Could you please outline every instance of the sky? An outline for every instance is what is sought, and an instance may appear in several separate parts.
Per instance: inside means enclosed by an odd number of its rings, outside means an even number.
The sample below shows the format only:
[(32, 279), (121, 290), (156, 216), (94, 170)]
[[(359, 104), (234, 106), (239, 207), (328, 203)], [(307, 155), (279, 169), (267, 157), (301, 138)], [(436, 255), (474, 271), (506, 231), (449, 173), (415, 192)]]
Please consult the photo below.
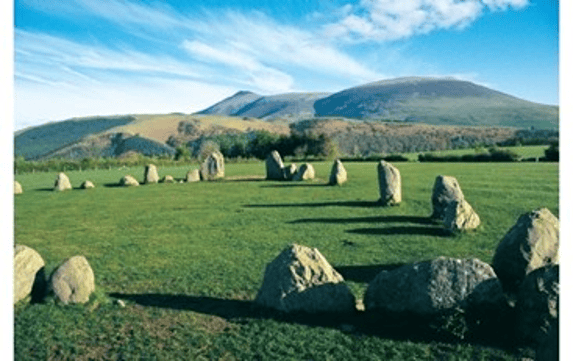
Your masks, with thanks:
[(355, 1), (329, 0), (263, 0), (247, 1), (229, 0), (195, 1), (173, 0), (158, 1), (108, 0), (14, 0), (14, 129), (82, 116), (145, 113), (195, 112), (205, 108), (240, 90), (248, 90), (264, 95), (303, 91), (333, 92), (370, 82), (404, 76), (448, 76), (471, 81), (534, 102), (559, 105), (559, 43), (558, 2), (541, 0), (363, 0)]

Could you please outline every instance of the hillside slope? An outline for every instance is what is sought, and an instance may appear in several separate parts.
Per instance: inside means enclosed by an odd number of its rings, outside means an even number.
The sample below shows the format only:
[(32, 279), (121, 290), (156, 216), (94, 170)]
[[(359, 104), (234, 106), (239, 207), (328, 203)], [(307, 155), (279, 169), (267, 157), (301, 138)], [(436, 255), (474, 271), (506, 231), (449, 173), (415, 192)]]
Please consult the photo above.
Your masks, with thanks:
[(409, 77), (371, 83), (344, 90), (323, 99), (317, 100), (314, 105), (316, 116), (339, 116), (362, 119), (393, 120), (441, 125), (503, 126), (549, 128), (558, 128), (558, 107), (529, 102), (470, 82), (446, 78), (431, 78)]

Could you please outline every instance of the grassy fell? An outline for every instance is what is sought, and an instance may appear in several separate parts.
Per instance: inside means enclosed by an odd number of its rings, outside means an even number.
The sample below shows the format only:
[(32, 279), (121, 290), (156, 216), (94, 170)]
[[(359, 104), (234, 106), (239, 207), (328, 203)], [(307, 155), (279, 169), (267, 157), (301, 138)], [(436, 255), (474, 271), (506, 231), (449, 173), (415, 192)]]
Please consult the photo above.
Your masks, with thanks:
[[(263, 181), (264, 164), (226, 164), (226, 180), (185, 184), (154, 184), (131, 188), (114, 187), (125, 173), (143, 180), (143, 167), (67, 173), (75, 189), (86, 179), (94, 181), (97, 189), (51, 192), (56, 172), (16, 175), (25, 192), (15, 197), (15, 242), (35, 248), (45, 260), (47, 275), (66, 258), (82, 253), (95, 271), (97, 293), (87, 306), (65, 307), (48, 301), (34, 304), (21, 303), (15, 306), (15, 358), (19, 360), (63, 359), (149, 359), (168, 360), (191, 359), (261, 360), (288, 359), (346, 360), (351, 359), (421, 360), (450, 359), (515, 359), (519, 351), (484, 345), (439, 342), (430, 336), (398, 335), (388, 332), (378, 335), (345, 325), (355, 321), (343, 319), (300, 319), (281, 316), (254, 308), (251, 303), (261, 284), (265, 266), (290, 242), (317, 248), (345, 278), (357, 298), (362, 298), (368, 282), (381, 270), (405, 263), (431, 259), (441, 255), (461, 258), (474, 257), (490, 263), (497, 244), (522, 213), (545, 206), (558, 216), (558, 167), (557, 163), (445, 164), (396, 163), (402, 175), (403, 201), (399, 207), (377, 207), (378, 189), (375, 163), (346, 163), (350, 181), (339, 187), (325, 187), (332, 163), (314, 163), (318, 180), (300, 183)], [(436, 175), (454, 175), (483, 223), (476, 231), (452, 237), (444, 234), (440, 225), (429, 222), (431, 189)], [(183, 178), (190, 167), (159, 168), (159, 175)], [(127, 301), (124, 309), (113, 301), (118, 298)]]

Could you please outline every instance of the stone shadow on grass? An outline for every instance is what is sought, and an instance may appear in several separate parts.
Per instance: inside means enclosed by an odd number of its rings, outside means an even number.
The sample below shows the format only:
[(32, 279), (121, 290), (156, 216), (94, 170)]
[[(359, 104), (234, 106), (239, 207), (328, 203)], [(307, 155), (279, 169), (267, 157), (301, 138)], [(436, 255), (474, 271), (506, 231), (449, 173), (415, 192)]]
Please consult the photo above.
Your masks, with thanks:
[(509, 349), (512, 345), (504, 343), (500, 344), (494, 339), (467, 339), (461, 340), (446, 333), (437, 332), (432, 325), (432, 320), (419, 317), (418, 315), (359, 311), (343, 313), (320, 313), (312, 314), (300, 312), (296, 313), (286, 313), (262, 307), (252, 301), (225, 299), (201, 296), (156, 294), (158, 293), (138, 294), (109, 293), (110, 297), (132, 302), (145, 307), (154, 307), (195, 312), (220, 317), (230, 322), (241, 324), (245, 324), (254, 320), (269, 319), (285, 323), (306, 325), (313, 327), (323, 327), (337, 329), (345, 333), (357, 335), (370, 335), (393, 340), (422, 342), (426, 343), (441, 342), (452, 344), (470, 342)]
[(411, 235), (434, 236), (448, 238), (453, 237), (452, 233), (447, 230), (443, 228), (437, 227), (417, 227), (397, 226), (399, 227), (375, 228), (363, 228), (347, 230), (344, 232), (353, 234), (376, 235)]
[(397, 215), (392, 216), (359, 217), (355, 218), (311, 218), (301, 219), (289, 222), (293, 224), (302, 223), (325, 223), (329, 224), (354, 223), (409, 223), (424, 224), (431, 225), (437, 223), (428, 217), (415, 216)]
[(408, 263), (394, 263), (396, 264), (374, 265), (343, 266), (336, 266), (334, 267), (337, 272), (339, 272), (346, 281), (351, 281), (361, 283), (370, 283), (380, 272), (393, 270), (402, 266), (406, 265)]
[(381, 203), (377, 200), (375, 201), (338, 201), (328, 202), (306, 203), (288, 203), (266, 204), (247, 204), (242, 207), (249, 208), (272, 208), (295, 207), (327, 207), (331, 206), (352, 207), (382, 207)]
[(316, 183), (296, 182), (292, 182), (294, 183), (289, 182), (289, 183), (274, 184), (266, 185), (261, 186), (261, 188), (279, 188), (298, 187), (327, 187), (330, 185), (327, 183)]
[(111, 188), (115, 188), (126, 187), (118, 183), (107, 183), (102, 185), (105, 187)]

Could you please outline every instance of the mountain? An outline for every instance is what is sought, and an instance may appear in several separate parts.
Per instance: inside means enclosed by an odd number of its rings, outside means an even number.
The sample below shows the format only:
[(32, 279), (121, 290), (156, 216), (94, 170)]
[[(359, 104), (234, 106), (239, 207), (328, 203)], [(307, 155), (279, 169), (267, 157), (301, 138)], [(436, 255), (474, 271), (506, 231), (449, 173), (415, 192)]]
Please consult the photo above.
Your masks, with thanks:
[(330, 96), (316, 101), (314, 105), (316, 117), (339, 116), (362, 119), (393, 120), (441, 125), (511, 126), (523, 128), (527, 127), (552, 128), (558, 127), (558, 107), (530, 102), (470, 82), (447, 78), (432, 78), (408, 77), (370, 83), (341, 91)]
[(261, 96), (251, 92), (241, 91), (232, 96), (223, 100), (208, 108), (197, 113), (199, 114), (216, 114), (234, 116), (251, 117), (268, 120), (279, 118), (287, 119), (293, 121), (314, 116), (314, 105), (317, 100), (324, 98), (332, 93), (313, 92), (301, 93), (290, 93), (268, 96)]
[(559, 107), (530, 102), (468, 81), (457, 80), (452, 78), (405, 77), (370, 83), (333, 93), (293, 93), (270, 96), (262, 96), (249, 92), (242, 91), (198, 113), (254, 117), (266, 120), (281, 119), (291, 122), (314, 117), (341, 117), (366, 120), (412, 122), (439, 125), (504, 126), (522, 128), (558, 129)]

